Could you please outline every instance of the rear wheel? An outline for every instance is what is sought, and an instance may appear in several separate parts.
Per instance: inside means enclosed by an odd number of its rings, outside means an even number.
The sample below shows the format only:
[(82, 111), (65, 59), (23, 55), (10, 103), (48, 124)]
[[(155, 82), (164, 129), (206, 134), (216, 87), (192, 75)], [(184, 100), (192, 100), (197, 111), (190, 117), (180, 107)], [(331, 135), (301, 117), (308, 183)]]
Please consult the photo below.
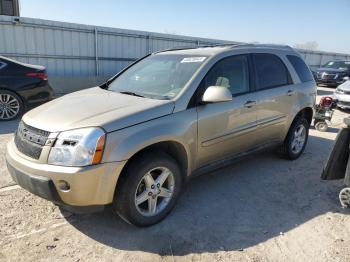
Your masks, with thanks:
[(23, 103), (20, 97), (14, 93), (10, 91), (4, 90), (0, 90), (0, 121), (6, 121), (13, 120), (19, 117), (23, 113), (24, 107)]
[(324, 121), (320, 121), (315, 124), (315, 129), (321, 132), (326, 132), (328, 128), (328, 124)]
[(309, 131), (309, 124), (307, 120), (305, 118), (301, 117), (297, 117), (293, 122), (289, 130), (286, 138), (285, 139), (284, 143), (281, 148), (281, 153), (287, 158), (292, 160), (296, 159), (301, 155), (304, 150), (307, 143)]
[(156, 154), (146, 154), (133, 160), (127, 167), (118, 184), (113, 205), (115, 210), (123, 219), (132, 224), (139, 226), (149, 226), (157, 223), (167, 216), (174, 206), (180, 194), (182, 186), (182, 178), (180, 170), (176, 161), (168, 155), (164, 153), (158, 153)]

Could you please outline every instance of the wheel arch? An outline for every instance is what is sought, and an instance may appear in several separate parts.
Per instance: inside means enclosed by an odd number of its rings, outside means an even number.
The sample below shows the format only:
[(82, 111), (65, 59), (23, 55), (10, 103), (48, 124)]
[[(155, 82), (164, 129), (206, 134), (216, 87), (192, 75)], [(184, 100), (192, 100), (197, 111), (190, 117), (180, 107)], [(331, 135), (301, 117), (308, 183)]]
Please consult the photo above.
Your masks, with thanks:
[(294, 122), (298, 117), (302, 117), (306, 119), (310, 127), (312, 121), (314, 112), (312, 108), (313, 107), (304, 107), (295, 114), (294, 118), (291, 118), (289, 125), (286, 126), (285, 132), (283, 136), (283, 140), (284, 142), (288, 135), (288, 133), (289, 131)]
[(26, 102), (23, 96), (17, 92), (8, 88), (4, 87), (1, 87), (0, 85), (0, 91), (2, 90), (10, 92), (16, 94), (21, 100), (24, 106), (25, 108), (26, 106)]
[(126, 171), (128, 167), (133, 161), (139, 157), (142, 157), (142, 155), (156, 151), (160, 151), (165, 153), (172, 157), (178, 164), (180, 168), (183, 179), (186, 181), (190, 168), (190, 164), (189, 157), (184, 145), (179, 142), (172, 140), (163, 141), (148, 145), (144, 147), (136, 152), (128, 159), (126, 163), (122, 169), (119, 177), (117, 181), (116, 188), (118, 187), (119, 182), (122, 177), (127, 175)]
[(310, 107), (306, 107), (302, 109), (296, 114), (296, 115), (293, 120), (293, 121), (298, 117), (302, 117), (306, 119), (308, 122), (310, 126), (313, 118), (313, 116), (314, 112), (312, 108)]

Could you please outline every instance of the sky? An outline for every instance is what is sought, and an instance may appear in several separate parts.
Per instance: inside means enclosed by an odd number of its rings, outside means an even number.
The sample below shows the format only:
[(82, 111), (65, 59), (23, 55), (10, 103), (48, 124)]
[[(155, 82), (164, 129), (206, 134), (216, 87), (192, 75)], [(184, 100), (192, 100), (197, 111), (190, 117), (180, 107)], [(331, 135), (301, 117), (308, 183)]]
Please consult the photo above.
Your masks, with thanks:
[(350, 0), (216, 0), (172, 0), (76, 0), (20, 0), (21, 16), (93, 25), (158, 32), (244, 42), (252, 42), (286, 44), (293, 46), (306, 47), (312, 46), (318, 50), (350, 54)]

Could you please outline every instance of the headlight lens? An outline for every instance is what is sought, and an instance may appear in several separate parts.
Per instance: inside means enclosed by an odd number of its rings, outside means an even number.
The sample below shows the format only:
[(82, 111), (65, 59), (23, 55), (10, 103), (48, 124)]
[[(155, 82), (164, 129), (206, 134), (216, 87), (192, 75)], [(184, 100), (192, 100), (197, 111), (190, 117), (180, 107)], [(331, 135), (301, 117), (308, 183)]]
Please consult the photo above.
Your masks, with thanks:
[(337, 73), (335, 77), (336, 78), (342, 78), (347, 76), (347, 73)]
[(336, 88), (335, 93), (339, 94), (343, 94), (344, 92), (344, 91), (338, 88)]
[(101, 163), (105, 142), (105, 132), (100, 128), (92, 127), (90, 128), (86, 128), (67, 131), (63, 132), (59, 134), (54, 146), (51, 149), (48, 160), (48, 164), (66, 166), (84, 166), (96, 164)]

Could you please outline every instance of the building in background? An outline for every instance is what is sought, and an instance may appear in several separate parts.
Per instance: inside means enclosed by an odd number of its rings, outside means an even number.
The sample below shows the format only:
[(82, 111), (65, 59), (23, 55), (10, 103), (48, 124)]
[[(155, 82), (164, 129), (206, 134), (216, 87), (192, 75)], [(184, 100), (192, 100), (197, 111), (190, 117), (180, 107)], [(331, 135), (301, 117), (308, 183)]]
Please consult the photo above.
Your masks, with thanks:
[(0, 0), (0, 15), (17, 16), (21, 15), (20, 14), (19, 11), (19, 0)]

